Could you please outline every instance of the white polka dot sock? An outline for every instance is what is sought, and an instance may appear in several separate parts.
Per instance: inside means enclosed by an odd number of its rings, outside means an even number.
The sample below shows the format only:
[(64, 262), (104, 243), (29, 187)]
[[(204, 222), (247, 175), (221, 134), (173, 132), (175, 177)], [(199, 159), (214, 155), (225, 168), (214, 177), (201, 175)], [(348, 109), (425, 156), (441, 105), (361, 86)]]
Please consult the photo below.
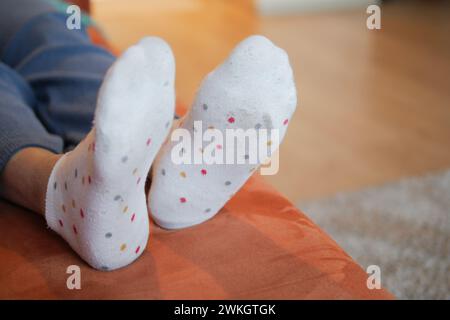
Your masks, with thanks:
[(62, 156), (55, 166), (49, 179), (46, 198), (46, 219), (49, 227), (61, 235), (80, 256), (93, 267), (102, 270), (111, 270), (125, 266), (134, 261), (145, 249), (149, 233), (149, 224), (144, 187), (151, 163), (170, 129), (174, 113), (174, 60), (169, 46), (159, 38), (145, 38), (124, 52), (108, 71), (100, 90), (96, 110), (94, 127), (84, 140), (72, 151)]
[[(201, 121), (203, 130), (217, 129), (224, 133), (226, 128), (257, 129), (279, 129), (280, 142), (284, 136), (290, 118), (295, 110), (297, 101), (295, 85), (287, 54), (263, 36), (252, 36), (240, 43), (233, 51), (227, 60), (205, 78), (190, 111), (181, 121), (180, 128), (184, 128), (194, 135), (194, 121)], [(176, 229), (198, 224), (214, 216), (246, 181), (262, 161), (251, 164), (248, 153), (244, 155), (246, 164), (175, 164), (171, 159), (172, 149), (181, 143), (168, 141), (162, 148), (153, 166), (151, 190), (148, 197), (150, 213), (157, 224), (168, 229)], [(201, 149), (206, 152), (206, 144), (218, 149), (225, 149), (226, 145), (217, 142), (203, 144)], [(279, 145), (274, 142), (272, 147), (276, 149)], [(196, 151), (191, 147), (191, 155)], [(181, 152), (187, 152), (181, 148)], [(270, 139), (267, 144), (271, 144)]]

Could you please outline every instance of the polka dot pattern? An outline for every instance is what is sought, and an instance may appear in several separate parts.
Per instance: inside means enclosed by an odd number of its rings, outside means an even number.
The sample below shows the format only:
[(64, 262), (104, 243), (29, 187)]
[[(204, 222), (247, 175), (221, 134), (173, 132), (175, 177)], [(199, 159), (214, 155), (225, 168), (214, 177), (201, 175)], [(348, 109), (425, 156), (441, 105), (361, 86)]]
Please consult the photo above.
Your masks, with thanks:
[[(178, 173), (180, 177), (189, 181), (188, 175), (186, 171), (183, 170)], [(236, 122), (236, 118), (233, 116), (229, 116), (225, 119), (227, 123), (232, 124)], [(177, 201), (182, 205), (187, 202), (187, 198), (184, 196), (180, 196)], [(209, 171), (205, 168), (200, 168), (200, 176), (207, 176)], [(229, 187), (233, 184), (231, 180), (225, 180), (223, 183), (224, 186)], [(266, 116), (263, 120), (269, 124), (267, 126), (271, 127), (272, 120)], [(261, 129), (262, 127), (261, 123), (258, 122), (253, 125), (255, 129)], [(160, 172), (162, 176), (166, 176), (167, 173), (165, 168), (161, 168)], [(223, 148), (222, 144), (216, 144), (216, 149), (222, 150)], [(208, 214), (211, 212), (212, 208), (206, 208), (203, 212)], [(203, 103), (202, 108), (204, 111), (208, 110), (208, 105)], [(249, 173), (253, 173), (258, 167), (253, 167), (249, 169)], [(207, 130), (214, 129), (214, 125), (208, 125)], [(233, 192), (229, 194), (228, 199), (232, 198), (234, 195), (234, 188)], [(283, 125), (287, 125), (289, 120), (285, 119), (282, 123)], [(245, 153), (244, 158), (245, 160), (249, 160), (249, 155)], [(270, 140), (266, 142), (268, 146), (272, 146), (272, 141)], [(199, 148), (199, 152), (203, 152), (203, 148)], [(184, 148), (182, 148), (180, 153), (184, 153)], [(131, 219), (134, 220), (134, 213)], [(181, 191), (184, 188), (180, 188)]]

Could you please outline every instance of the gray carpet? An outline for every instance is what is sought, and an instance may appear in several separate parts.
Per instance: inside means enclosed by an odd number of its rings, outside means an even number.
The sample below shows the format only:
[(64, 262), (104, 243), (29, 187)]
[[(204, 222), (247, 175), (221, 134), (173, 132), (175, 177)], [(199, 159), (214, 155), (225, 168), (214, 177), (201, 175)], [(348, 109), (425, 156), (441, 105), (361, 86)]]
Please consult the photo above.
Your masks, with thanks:
[(299, 207), (320, 226), (365, 269), (369, 265), (378, 265), (381, 269), (381, 284), (400, 299), (450, 299), (450, 170), (421, 177), (409, 178), (377, 187), (373, 187), (355, 192), (343, 193), (330, 198), (300, 203)]

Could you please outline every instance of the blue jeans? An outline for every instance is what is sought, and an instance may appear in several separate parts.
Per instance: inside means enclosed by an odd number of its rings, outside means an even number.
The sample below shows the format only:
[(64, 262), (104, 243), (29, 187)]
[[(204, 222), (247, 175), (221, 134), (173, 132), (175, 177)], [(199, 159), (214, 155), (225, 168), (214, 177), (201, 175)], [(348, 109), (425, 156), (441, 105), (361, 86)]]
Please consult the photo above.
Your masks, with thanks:
[(13, 154), (26, 147), (41, 147), (56, 153), (60, 153), (72, 149), (90, 131), (94, 115), (98, 90), (106, 72), (115, 59), (111, 53), (91, 43), (84, 26), (79, 30), (69, 30), (66, 26), (67, 15), (43, 0), (1, 0), (0, 5), (0, 174)]

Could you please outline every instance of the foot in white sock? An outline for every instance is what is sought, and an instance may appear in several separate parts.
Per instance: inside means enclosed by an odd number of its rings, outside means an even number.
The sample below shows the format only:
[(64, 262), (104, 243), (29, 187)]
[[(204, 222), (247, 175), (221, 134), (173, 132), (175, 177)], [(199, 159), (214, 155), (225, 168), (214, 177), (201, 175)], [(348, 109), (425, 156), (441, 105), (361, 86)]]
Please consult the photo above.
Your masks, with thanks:
[[(201, 121), (203, 128), (218, 129), (225, 135), (225, 129), (279, 129), (280, 141), (284, 137), (289, 120), (295, 111), (297, 100), (292, 70), (286, 53), (262, 36), (252, 36), (240, 43), (233, 51), (227, 60), (205, 78), (190, 112), (182, 119), (180, 128), (187, 129), (193, 137), (194, 121)], [(152, 184), (148, 199), (150, 212), (155, 221), (161, 226), (168, 229), (182, 228), (197, 224), (213, 217), (246, 181), (261, 162), (241, 164), (175, 164), (171, 158), (172, 148), (180, 142), (169, 142), (163, 146), (153, 166)], [(217, 143), (216, 148), (225, 149), (226, 145)], [(275, 150), (279, 146), (274, 142), (272, 146)], [(246, 153), (245, 160), (250, 157)], [(267, 141), (268, 146), (272, 143)]]
[(170, 129), (174, 112), (174, 60), (169, 46), (159, 38), (145, 38), (137, 44), (129, 48), (113, 65), (108, 72), (101, 87), (97, 104), (94, 127), (84, 140), (72, 151), (64, 155), (56, 164), (49, 179), (46, 198), (46, 219), (49, 227), (61, 235), (80, 256), (93, 267), (102, 270), (113, 270), (127, 265), (135, 260), (145, 249), (149, 233), (149, 225), (144, 188), (149, 169), (156, 154)]

